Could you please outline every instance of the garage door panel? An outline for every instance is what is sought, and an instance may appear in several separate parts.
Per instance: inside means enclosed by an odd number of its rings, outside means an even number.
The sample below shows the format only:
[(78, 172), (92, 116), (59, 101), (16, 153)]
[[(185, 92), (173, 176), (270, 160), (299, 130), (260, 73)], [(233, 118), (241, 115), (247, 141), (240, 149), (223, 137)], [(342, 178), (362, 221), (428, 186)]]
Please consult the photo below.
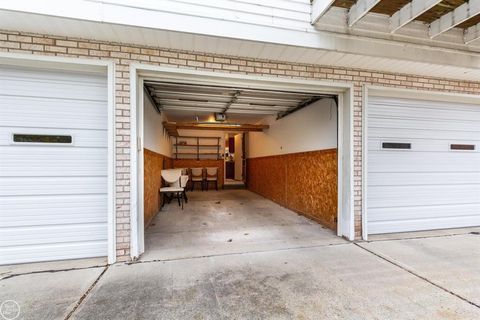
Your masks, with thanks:
[[(376, 137), (383, 136), (383, 134), (387, 134), (392, 130), (410, 130), (410, 132), (414, 133), (418, 131), (428, 131), (433, 130), (441, 132), (455, 132), (460, 133), (465, 131), (473, 134), (476, 132), (480, 134), (480, 129), (478, 126), (477, 122), (469, 120), (463, 121), (451, 119), (449, 120), (424, 119), (409, 119), (406, 122), (404, 118), (389, 118), (387, 116), (383, 117), (373, 118), (369, 117), (368, 121), (369, 131), (369, 137)], [(389, 129), (385, 131), (378, 133), (379, 129)], [(412, 137), (416, 137), (415, 133)]]
[(387, 207), (408, 206), (412, 207), (428, 205), (468, 204), (475, 203), (480, 203), (480, 184), (454, 185), (448, 185), (407, 186), (368, 186), (369, 193), (368, 202), (369, 208)]
[(92, 223), (106, 223), (107, 219), (107, 198), (106, 194), (98, 194), (96, 195), (59, 195), (46, 197), (42, 196), (2, 197), (0, 197), (0, 210), (2, 214), (0, 217), (0, 224), (5, 227), (25, 226), (38, 225), (50, 225), (53, 223), (61, 224)]
[(480, 172), (418, 172), (413, 175), (408, 175), (398, 172), (370, 172), (368, 179), (368, 185), (375, 186), (389, 186), (393, 185), (398, 186), (431, 185), (447, 184), (477, 184), (480, 179)]
[(107, 178), (105, 174), (104, 176), (92, 176), (80, 177), (76, 176), (68, 177), (64, 176), (60, 177), (7, 177), (1, 178), (0, 191), (0, 197), (5, 196), (9, 196), (56, 195), (64, 195), (73, 194), (80, 195), (107, 194)]
[[(406, 154), (411, 154), (417, 152), (422, 152), (426, 153), (431, 152), (435, 152), (435, 154), (430, 154), (431, 158), (435, 156), (439, 153), (443, 153), (447, 156), (463, 155), (473, 153), (480, 154), (480, 141), (463, 139), (464, 140), (453, 139), (455, 138), (440, 140), (434, 139), (428, 140), (424, 139), (402, 138), (392, 138), (386, 137), (384, 138), (371, 138), (368, 142), (368, 150), (372, 152), (372, 158), (376, 154), (380, 155), (385, 154), (393, 155), (397, 154), (402, 155), (401, 151)], [(405, 150), (382, 149), (382, 142), (408, 143), (411, 145), (411, 149)], [(476, 150), (451, 150), (450, 146), (453, 144), (473, 145)], [(374, 151), (382, 151), (376, 153)], [(425, 154), (425, 156), (429, 156), (429, 154)]]
[[(443, 110), (452, 111), (452, 102), (446, 101), (442, 101), (441, 99), (435, 100), (413, 99), (407, 99), (388, 97), (383, 97), (369, 96), (369, 108), (381, 107), (383, 111), (384, 106), (409, 107), (413, 107), (417, 109), (428, 110), (435, 110), (433, 111)], [(471, 111), (478, 112), (477, 106), (472, 104), (459, 102), (454, 102), (455, 110), (460, 112), (467, 111)], [(436, 113), (435, 111), (433, 118)]]
[(457, 121), (455, 120), (466, 121), (480, 121), (480, 112), (474, 106), (468, 107), (462, 107), (462, 105), (456, 105), (454, 109), (450, 103), (450, 106), (439, 107), (423, 102), (410, 101), (404, 100), (397, 104), (375, 103), (369, 102), (369, 116), (377, 118), (387, 118), (392, 119), (396, 118), (407, 119), (419, 119), (444, 120)]
[[(80, 130), (78, 129), (57, 129), (22, 127), (8, 127), (10, 128), (0, 127), (0, 146), (8, 146), (14, 144), (16, 148), (21, 148), (23, 143), (13, 143), (13, 133), (19, 134), (48, 135), (66, 135), (72, 137), (73, 145), (61, 145), (62, 148), (73, 147), (108, 148), (107, 134), (107, 130), (103, 129)], [(55, 147), (55, 145), (44, 145), (41, 147)], [(30, 148), (31, 144), (27, 146)]]
[[(386, 138), (395, 139), (414, 139), (417, 141), (423, 139), (431, 139), (433, 134), (437, 141), (445, 140), (448, 141), (455, 140), (459, 140), (480, 141), (480, 131), (473, 131), (464, 130), (460, 131), (450, 130), (451, 131), (443, 130), (421, 129), (411, 129), (395, 128), (391, 128), (387, 131), (385, 131), (385, 128), (379, 128), (371, 127), (369, 130), (369, 139), (380, 139), (385, 140)], [(475, 140), (471, 139), (475, 136), (479, 138)]]
[(46, 261), (54, 259), (56, 260), (75, 259), (89, 257), (100, 257), (105, 256), (105, 252), (107, 252), (107, 241), (102, 241), (79, 242), (67, 243), (62, 243), (43, 245), (20, 246), (16, 247), (0, 247), (0, 256), (2, 256), (2, 264), (24, 263), (33, 262)]
[[(367, 185), (367, 217), (369, 234), (474, 226), (480, 225), (480, 106), (446, 102), (399, 99), (380, 97), (369, 97), (367, 128), (368, 138)], [(411, 143), (411, 149), (382, 149), (382, 142)], [(474, 145), (475, 150), (450, 150), (452, 144)]]
[[(107, 256), (108, 186), (108, 132), (107, 79), (106, 74), (0, 66), (0, 264), (17, 263), (102, 256)], [(13, 142), (13, 134), (71, 136), (72, 143), (52, 143), (50, 139), (27, 142)]]
[(46, 97), (50, 99), (64, 99), (90, 101), (107, 101), (104, 92), (107, 84), (106, 81), (100, 86), (94, 83), (85, 83), (74, 81), (66, 82), (62, 83), (57, 81), (39, 81), (28, 79), (15, 79), (15, 80), (7, 82), (0, 88), (0, 95), (13, 97), (18, 96), (37, 98), (41, 98)]
[[(414, 107), (390, 107), (386, 106), (385, 108), (388, 109), (388, 116), (385, 115), (384, 111), (369, 110), (369, 116), (376, 116), (380, 119), (384, 118), (385, 119), (423, 119), (425, 120), (432, 119), (432, 121), (443, 120), (446, 122), (449, 121), (454, 121), (458, 120), (463, 121), (480, 121), (480, 113), (471, 111), (460, 114), (455, 115), (452, 111), (445, 111), (441, 110), (437, 111), (427, 110), (418, 110)], [(434, 120), (432, 118), (432, 112), (436, 112)]]
[(430, 230), (452, 228), (459, 228), (471, 226), (476, 226), (480, 225), (480, 217), (478, 216), (467, 216), (444, 218), (427, 219), (405, 220), (394, 221), (376, 222), (370, 222), (368, 228), (369, 234), (393, 233), (397, 232), (414, 231)]
[(89, 176), (104, 175), (107, 171), (107, 164), (108, 152), (106, 148), (72, 148), (66, 147), (38, 146), (13, 146), (11, 147), (0, 147), (0, 161), (3, 163), (0, 171), (0, 177), (46, 176), (59, 177), (64, 176)]
[(38, 70), (19, 68), (12, 68), (3, 66), (0, 75), (0, 83), (3, 83), (0, 87), (0, 95), (5, 96), (18, 96), (41, 97), (46, 97), (50, 99), (89, 100), (106, 101), (107, 80), (105, 76), (101, 74), (90, 73), (53, 71), (36, 69)]
[(480, 153), (456, 152), (443, 153), (437, 154), (438, 153), (419, 152), (387, 151), (377, 152), (373, 151), (369, 153), (368, 168), (369, 172), (403, 172), (407, 173), (426, 172), (480, 172)]
[(26, 97), (3, 97), (0, 101), (0, 126), (17, 127), (53, 128), (86, 129), (106, 129), (107, 119), (108, 116), (105, 109), (105, 102), (101, 101), (79, 101), (64, 99), (34, 99)]
[(95, 241), (106, 240), (107, 223), (96, 223), (94, 224), (82, 224), (35, 226), (30, 226), (14, 227), (6, 229), (0, 229), (0, 245), (5, 247), (12, 246), (19, 246), (45, 244), (68, 242), (76, 242)]
[[(368, 213), (370, 221), (371, 218), (372, 223), (381, 222), (409, 220), (422, 219), (449, 218), (460, 217), (458, 216), (466, 217), (470, 216), (475, 217), (480, 209), (480, 203), (475, 203), (473, 204), (452, 204), (436, 206), (435, 205), (423, 206), (419, 206), (412, 210), (412, 207), (399, 207), (377, 208), (371, 208)], [(402, 218), (397, 220), (391, 217), (400, 217)]]

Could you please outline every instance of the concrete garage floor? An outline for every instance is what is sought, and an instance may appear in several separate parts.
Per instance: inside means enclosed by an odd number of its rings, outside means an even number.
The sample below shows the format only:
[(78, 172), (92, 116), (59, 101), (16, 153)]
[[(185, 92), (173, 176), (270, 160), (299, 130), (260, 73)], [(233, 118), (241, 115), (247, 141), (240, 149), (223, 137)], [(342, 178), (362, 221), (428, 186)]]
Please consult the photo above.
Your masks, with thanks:
[[(480, 235), (476, 234), (480, 228), (423, 233), (403, 234), (372, 237), (371, 242), (350, 243), (337, 238), (329, 231), (313, 225), (307, 220), (245, 191), (239, 192), (218, 192), (216, 203), (212, 203), (201, 195), (196, 205), (194, 194), (186, 208), (196, 212), (184, 212), (183, 221), (197, 221), (201, 226), (192, 230), (177, 227), (170, 235), (177, 235), (177, 240), (169, 242), (182, 252), (176, 255), (171, 250), (165, 254), (156, 249), (156, 245), (164, 246), (161, 236), (162, 221), (175, 227), (170, 215), (176, 210), (172, 205), (156, 219), (155, 225), (147, 233), (150, 258), (146, 255), (140, 261), (129, 264), (121, 263), (106, 267), (101, 260), (88, 260), (26, 265), (0, 268), (0, 301), (16, 300), (22, 310), (19, 319), (364, 319), (480, 319)], [(201, 254), (194, 253), (187, 234), (194, 234), (200, 241)], [(233, 197), (243, 197), (252, 203), (235, 206)], [(198, 217), (204, 205), (209, 208), (208, 219)], [(242, 208), (247, 205), (257, 212), (246, 215)], [(222, 234), (221, 224), (225, 226), (230, 235)], [(200, 232), (209, 230), (215, 235), (210, 237)], [(298, 236), (309, 237), (305, 242), (297, 241)], [(276, 232), (267, 232), (269, 222)], [(254, 245), (255, 239), (259, 240), (260, 251)], [(308, 231), (298, 231), (301, 226), (307, 227)], [(321, 234), (314, 237), (314, 227)], [(253, 236), (244, 238), (245, 230)], [(228, 254), (226, 247), (234, 250)], [(229, 218), (228, 211), (236, 218)]]
[(210, 191), (206, 192), (197, 191), (188, 193), (189, 201), (185, 206), (183, 211), (175, 202), (165, 206), (161, 212), (155, 217), (145, 234), (145, 252), (141, 259), (143, 261), (187, 258), (236, 253), (266, 251), (330, 244), (347, 243), (344, 239), (335, 236), (334, 232), (316, 223), (256, 194), (246, 190), (238, 189), (236, 190)]

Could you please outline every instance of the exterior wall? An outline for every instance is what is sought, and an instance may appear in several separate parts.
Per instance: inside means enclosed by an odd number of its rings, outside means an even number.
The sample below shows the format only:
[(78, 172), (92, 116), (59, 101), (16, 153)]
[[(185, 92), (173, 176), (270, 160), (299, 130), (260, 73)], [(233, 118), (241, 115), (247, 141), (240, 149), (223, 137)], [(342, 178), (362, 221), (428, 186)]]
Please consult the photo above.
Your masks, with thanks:
[(337, 219), (337, 149), (324, 150), (254, 158), (247, 159), (247, 181), (248, 189), (274, 201), (285, 207), (295, 211), (312, 219), (336, 231)]
[(116, 183), (117, 259), (121, 261), (130, 259), (130, 102), (129, 65), (134, 62), (213, 71), (261, 75), (267, 77), (280, 77), (348, 82), (354, 84), (354, 194), (355, 228), (356, 237), (361, 237), (362, 179), (362, 85), (371, 84), (400, 88), (407, 88), (436, 91), (480, 94), (480, 82), (471, 82), (413, 76), (406, 74), (395, 74), (364, 70), (357, 70), (317, 65), (307, 65), (275, 61), (267, 61), (225, 56), (214, 56), (200, 53), (163, 50), (158, 48), (144, 47), (60, 37), (2, 31), (0, 35), (0, 50), (14, 53), (51, 55), (111, 60), (115, 62), (116, 72), (115, 86), (116, 106)]

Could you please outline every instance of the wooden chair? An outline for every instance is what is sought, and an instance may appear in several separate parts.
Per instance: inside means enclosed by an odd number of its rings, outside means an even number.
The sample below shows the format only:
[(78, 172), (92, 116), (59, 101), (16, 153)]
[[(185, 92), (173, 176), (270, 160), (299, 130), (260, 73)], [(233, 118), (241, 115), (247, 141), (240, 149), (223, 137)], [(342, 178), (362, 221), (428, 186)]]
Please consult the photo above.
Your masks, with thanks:
[(204, 169), (202, 168), (191, 168), (190, 171), (191, 191), (193, 191), (195, 186), (195, 183), (200, 183), (202, 192), (204, 189)]
[(215, 188), (218, 192), (218, 167), (207, 167), (206, 170), (205, 182), (206, 186), (206, 190), (208, 191), (209, 184), (213, 182), (214, 184), (215, 182)]

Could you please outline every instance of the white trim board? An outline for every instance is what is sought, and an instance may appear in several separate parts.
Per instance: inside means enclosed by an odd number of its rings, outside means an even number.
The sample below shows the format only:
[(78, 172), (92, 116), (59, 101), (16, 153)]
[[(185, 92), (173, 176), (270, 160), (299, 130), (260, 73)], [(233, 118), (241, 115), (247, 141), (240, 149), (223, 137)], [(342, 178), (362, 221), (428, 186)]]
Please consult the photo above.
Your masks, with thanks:
[(108, 264), (116, 263), (116, 225), (115, 202), (115, 109), (115, 72), (114, 63), (109, 61), (65, 57), (44, 56), (27, 54), (0, 52), (0, 64), (35, 68), (61, 70), (103, 73), (107, 75), (107, 92), (108, 96), (107, 100), (108, 116), (108, 159), (107, 172), (108, 179), (108, 201), (107, 208), (108, 221), (107, 225), (108, 241)]
[(419, 90), (413, 89), (396, 88), (370, 85), (364, 85), (362, 91), (363, 95), (362, 100), (363, 105), (362, 114), (362, 237), (364, 240), (368, 240), (368, 188), (368, 170), (368, 112), (369, 96), (373, 96), (410, 99), (413, 97), (417, 100), (439, 101), (461, 103), (478, 104), (480, 108), (480, 95), (459, 93), (455, 93), (436, 91)]
[(353, 167), (353, 85), (346, 83), (278, 78), (259, 76), (218, 73), (214, 72), (139, 64), (131, 64), (130, 68), (131, 120), (131, 184), (130, 192), (131, 200), (131, 259), (136, 259), (143, 253), (144, 247), (143, 216), (143, 157), (142, 152), (144, 139), (143, 134), (142, 101), (143, 90), (141, 86), (143, 79), (182, 83), (191, 83), (262, 89), (286, 90), (303, 92), (336, 94), (339, 98), (338, 114), (339, 118), (338, 130), (339, 134), (338, 149), (338, 186), (342, 189), (338, 193), (338, 219), (337, 234), (350, 240), (354, 240)]

